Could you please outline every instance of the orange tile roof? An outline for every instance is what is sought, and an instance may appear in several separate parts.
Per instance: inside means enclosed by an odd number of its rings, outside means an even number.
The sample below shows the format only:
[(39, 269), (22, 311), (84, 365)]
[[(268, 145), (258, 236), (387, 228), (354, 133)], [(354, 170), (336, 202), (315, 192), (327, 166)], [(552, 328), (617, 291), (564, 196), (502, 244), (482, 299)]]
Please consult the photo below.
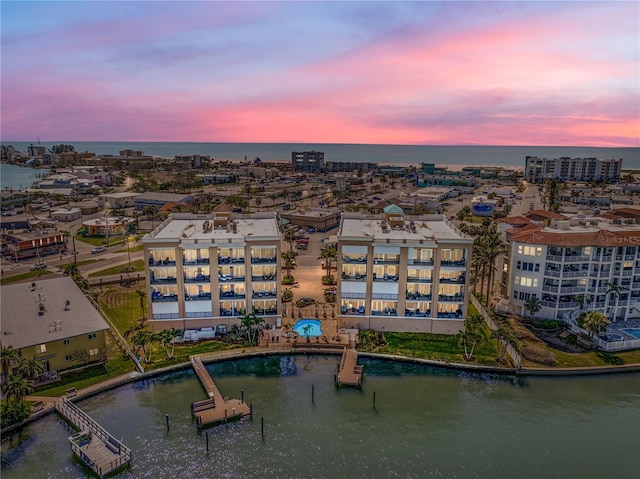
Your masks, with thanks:
[(527, 212), (523, 216), (528, 218), (532, 218), (537, 217), (541, 219), (569, 219), (565, 215), (545, 210), (532, 210)]
[(213, 212), (229, 212), (229, 213), (233, 212), (234, 207), (226, 203), (221, 203), (219, 204), (213, 208)]
[(628, 218), (640, 218), (640, 210), (635, 208), (630, 208), (624, 207), (626, 208), (619, 208), (612, 210), (611, 209), (611, 213)]
[(611, 246), (640, 245), (640, 231), (612, 231), (604, 230), (588, 232), (574, 232), (568, 231), (564, 232), (553, 232), (543, 231), (542, 226), (537, 229), (523, 228), (516, 230), (512, 236), (512, 241), (533, 244), (563, 246)]
[(512, 217), (499, 218), (495, 221), (514, 225), (526, 225), (530, 223), (530, 220), (522, 216), (516, 216)]

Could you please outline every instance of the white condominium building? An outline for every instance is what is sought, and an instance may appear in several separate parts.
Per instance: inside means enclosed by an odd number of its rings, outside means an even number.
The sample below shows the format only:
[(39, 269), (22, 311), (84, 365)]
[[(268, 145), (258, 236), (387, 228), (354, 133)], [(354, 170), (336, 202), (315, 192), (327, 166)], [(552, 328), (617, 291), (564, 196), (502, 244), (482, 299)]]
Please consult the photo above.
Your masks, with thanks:
[(624, 208), (599, 216), (549, 220), (546, 225), (529, 224), (506, 231), (510, 242), (509, 260), (505, 267), (507, 275), (507, 290), (511, 311), (522, 316), (529, 316), (524, 303), (534, 295), (540, 299), (542, 308), (534, 317), (542, 319), (560, 319), (577, 311), (601, 311), (615, 322), (640, 317), (640, 209)]
[(275, 213), (266, 213), (234, 217), (226, 213), (210, 215), (174, 214), (147, 236), (143, 240), (146, 265), (146, 284), (150, 323), (154, 331), (171, 328), (184, 329), (239, 324), (238, 317), (247, 312), (254, 312), (271, 325), (279, 325), (281, 318), (279, 257), (281, 240)]
[(542, 183), (549, 179), (553, 179), (561, 181), (606, 181), (615, 180), (620, 179), (623, 159), (570, 158), (565, 157), (550, 159), (526, 156), (526, 160), (524, 176), (527, 181), (535, 183)]
[(442, 216), (434, 215), (404, 218), (401, 212), (389, 212), (382, 215), (368, 216), (344, 213), (337, 237), (338, 271), (337, 302), (339, 323), (341, 327), (403, 332), (426, 332), (444, 334), (454, 334), (463, 329), (467, 313), (468, 275), (473, 240), (462, 233)]

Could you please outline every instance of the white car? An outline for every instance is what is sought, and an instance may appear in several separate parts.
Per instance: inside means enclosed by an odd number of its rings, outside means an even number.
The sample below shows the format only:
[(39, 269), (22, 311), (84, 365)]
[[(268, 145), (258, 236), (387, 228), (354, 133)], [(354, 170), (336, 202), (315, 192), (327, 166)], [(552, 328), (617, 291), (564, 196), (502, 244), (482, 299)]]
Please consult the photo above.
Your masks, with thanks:
[(103, 246), (100, 246), (96, 247), (91, 250), (92, 254), (97, 254), (106, 251), (106, 248)]
[(42, 262), (34, 264), (30, 267), (30, 271), (36, 271), (46, 269), (46, 264)]

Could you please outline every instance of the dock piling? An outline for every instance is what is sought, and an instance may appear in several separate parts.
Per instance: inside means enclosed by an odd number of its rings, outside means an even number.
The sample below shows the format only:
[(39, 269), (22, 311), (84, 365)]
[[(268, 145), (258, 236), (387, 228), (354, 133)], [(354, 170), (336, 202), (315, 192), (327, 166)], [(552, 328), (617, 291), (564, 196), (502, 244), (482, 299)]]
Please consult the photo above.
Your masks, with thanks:
[(209, 440), (208, 431), (205, 431), (206, 443), (206, 448), (207, 454), (209, 451)]
[(251, 402), (250, 404), (250, 417), (252, 421), (253, 419), (253, 406)]
[(263, 439), (264, 437), (264, 417), (261, 417), (261, 435)]
[(373, 395), (373, 408), (375, 411), (376, 407), (376, 393), (374, 390)]
[(169, 429), (169, 414), (168, 414), (165, 415), (166, 423), (167, 430)]
[(312, 403), (314, 403), (315, 402), (314, 397), (314, 390), (315, 386), (313, 384), (312, 386)]
[(241, 390), (241, 402), (244, 403), (244, 390)]

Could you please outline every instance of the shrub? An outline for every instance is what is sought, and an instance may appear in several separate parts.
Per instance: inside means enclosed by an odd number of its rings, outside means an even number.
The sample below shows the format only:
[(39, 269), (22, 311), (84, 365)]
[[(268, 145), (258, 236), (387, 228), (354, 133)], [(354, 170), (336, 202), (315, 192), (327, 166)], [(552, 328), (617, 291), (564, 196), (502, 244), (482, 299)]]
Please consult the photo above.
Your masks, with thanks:
[(294, 284), (295, 280), (293, 276), (283, 276), (281, 283), (283, 285), (289, 285)]
[(521, 353), (524, 358), (537, 364), (541, 364), (547, 366), (553, 366), (557, 364), (557, 361), (554, 354), (544, 349), (535, 346), (528, 345), (523, 347)]
[(358, 339), (359, 345), (359, 350), (366, 352), (371, 352), (375, 351), (378, 347), (385, 346), (387, 343), (382, 332), (369, 330), (360, 331)]
[(333, 275), (324, 275), (322, 278), (322, 283), (325, 285), (334, 285), (335, 283), (335, 279)]

